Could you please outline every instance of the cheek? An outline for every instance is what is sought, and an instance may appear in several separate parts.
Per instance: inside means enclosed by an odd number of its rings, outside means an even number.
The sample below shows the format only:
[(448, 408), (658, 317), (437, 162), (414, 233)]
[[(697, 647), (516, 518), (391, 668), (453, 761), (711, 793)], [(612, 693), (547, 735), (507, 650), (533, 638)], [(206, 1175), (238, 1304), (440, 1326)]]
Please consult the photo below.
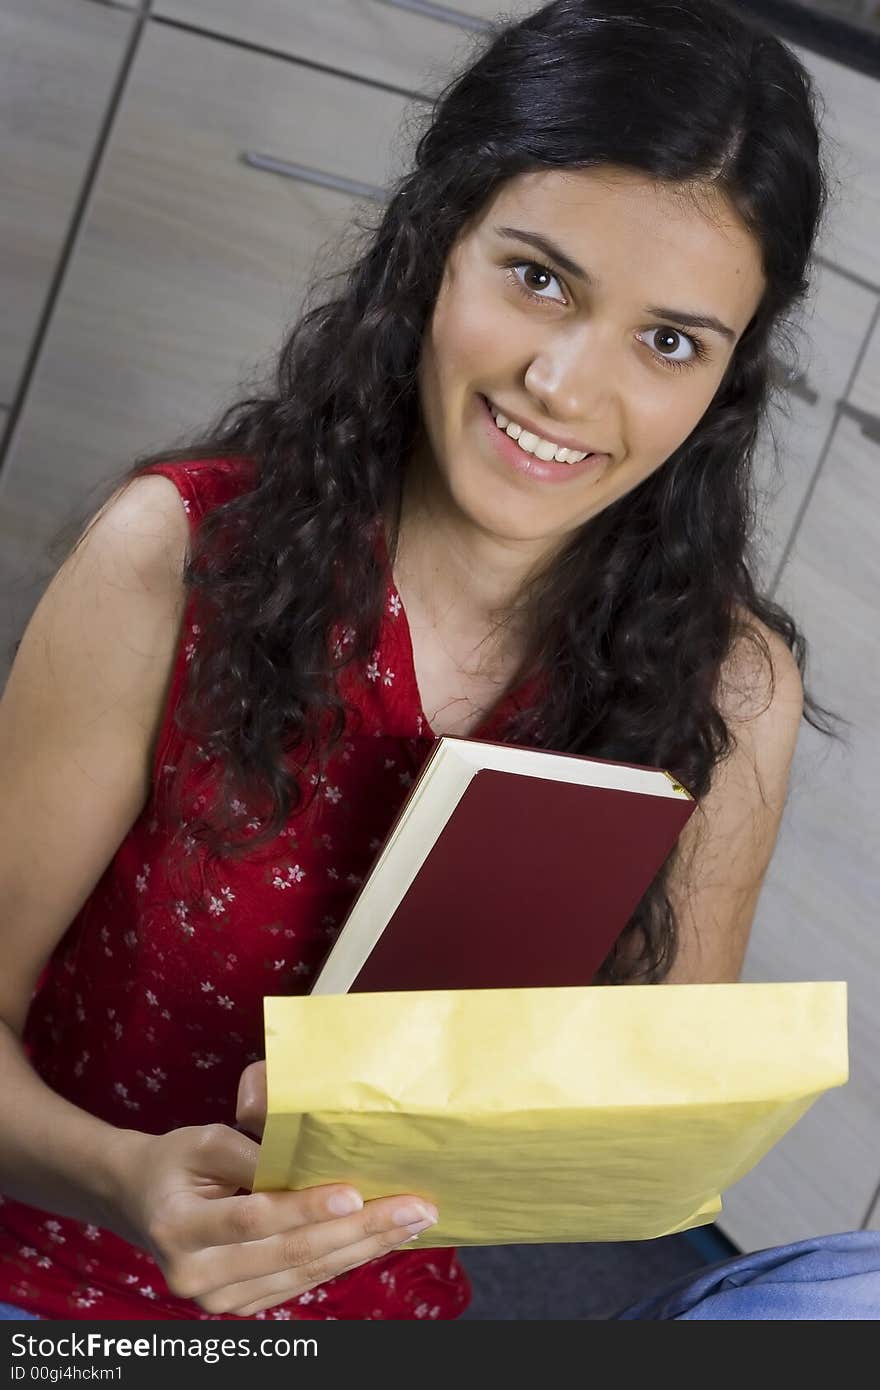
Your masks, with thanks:
[(509, 323), (505, 329), (503, 314), (499, 313), (498, 303), (489, 299), (461, 294), (449, 297), (446, 303), (435, 315), (432, 336), (432, 346), (440, 377), (471, 375), (497, 367), (505, 342), (510, 346)]
[[(687, 384), (678, 382), (674, 373), (669, 372), (672, 383), (662, 379), (655, 390), (640, 392), (637, 399), (629, 402), (628, 418), (630, 441), (647, 460), (662, 461), (675, 451), (694, 430), (710, 404), (712, 396), (703, 383), (695, 383), (689, 388)], [(656, 373), (664, 378), (668, 373), (659, 367)]]

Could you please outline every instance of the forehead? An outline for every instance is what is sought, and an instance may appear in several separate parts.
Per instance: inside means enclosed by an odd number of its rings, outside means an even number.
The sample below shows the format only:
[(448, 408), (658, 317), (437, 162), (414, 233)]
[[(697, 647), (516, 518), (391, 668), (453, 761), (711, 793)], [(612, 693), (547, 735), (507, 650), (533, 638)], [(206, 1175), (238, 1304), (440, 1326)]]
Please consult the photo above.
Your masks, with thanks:
[[(496, 235), (496, 226), (514, 227), (548, 237), (591, 275), (598, 295), (625, 296), (641, 303), (666, 303), (714, 313), (742, 333), (755, 311), (764, 287), (760, 246), (725, 195), (708, 185), (684, 186), (660, 182), (636, 171), (604, 167), (595, 169), (542, 171), (520, 175), (506, 183), (483, 212), (472, 233), (481, 243), (515, 244)], [(578, 292), (577, 282), (569, 280), (571, 290)]]

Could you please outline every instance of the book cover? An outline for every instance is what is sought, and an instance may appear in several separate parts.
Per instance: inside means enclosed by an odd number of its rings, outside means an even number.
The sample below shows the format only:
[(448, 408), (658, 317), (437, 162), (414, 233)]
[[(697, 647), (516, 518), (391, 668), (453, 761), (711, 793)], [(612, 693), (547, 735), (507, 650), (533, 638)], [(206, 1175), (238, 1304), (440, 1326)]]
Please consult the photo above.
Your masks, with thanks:
[[(474, 771), (402, 898), (348, 988), (355, 992), (589, 985), (673, 847), (697, 803), (681, 788), (678, 795), (659, 795), (482, 767)], [(634, 766), (552, 754), (574, 764), (588, 764), (601, 776)], [(431, 796), (432, 787), (420, 790), (425, 767), (385, 844), (389, 844), (415, 800)], [(388, 873), (389, 860), (380, 853), (372, 873)], [(527, 750), (537, 770), (545, 754), (536, 750)], [(651, 768), (654, 778), (676, 785), (669, 775)], [(357, 912), (357, 900), (339, 938)], [(314, 992), (322, 993), (320, 975)]]

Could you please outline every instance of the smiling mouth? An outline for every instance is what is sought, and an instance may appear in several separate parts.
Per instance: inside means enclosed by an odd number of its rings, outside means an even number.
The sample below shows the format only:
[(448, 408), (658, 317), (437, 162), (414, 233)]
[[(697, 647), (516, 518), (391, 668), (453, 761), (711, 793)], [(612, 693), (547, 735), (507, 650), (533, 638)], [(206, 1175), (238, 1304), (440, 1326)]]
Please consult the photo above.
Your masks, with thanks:
[(536, 457), (542, 461), (570, 465), (581, 462), (596, 455), (591, 451), (578, 451), (555, 445), (541, 436), (525, 429), (517, 422), (512, 420), (501, 412), (488, 397), (483, 397), (498, 429), (516, 443), (523, 453)]

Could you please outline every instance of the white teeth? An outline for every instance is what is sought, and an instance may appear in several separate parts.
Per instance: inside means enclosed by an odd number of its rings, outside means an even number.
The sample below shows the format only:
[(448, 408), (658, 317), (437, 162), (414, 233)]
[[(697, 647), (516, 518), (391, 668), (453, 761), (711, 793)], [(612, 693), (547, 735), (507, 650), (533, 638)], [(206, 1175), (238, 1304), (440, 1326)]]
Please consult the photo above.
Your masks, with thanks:
[(534, 454), (540, 441), (537, 435), (523, 429), (517, 441), (521, 449), (530, 454)]
[(555, 459), (558, 451), (557, 447), (542, 439), (538, 439), (534, 449), (535, 456), (545, 461), (549, 461)]
[(518, 424), (510, 420), (494, 407), (490, 406), (496, 424), (526, 452), (534, 455), (544, 461), (554, 460), (564, 463), (577, 463), (587, 457), (587, 453), (556, 446), (532, 432), (525, 430)]

